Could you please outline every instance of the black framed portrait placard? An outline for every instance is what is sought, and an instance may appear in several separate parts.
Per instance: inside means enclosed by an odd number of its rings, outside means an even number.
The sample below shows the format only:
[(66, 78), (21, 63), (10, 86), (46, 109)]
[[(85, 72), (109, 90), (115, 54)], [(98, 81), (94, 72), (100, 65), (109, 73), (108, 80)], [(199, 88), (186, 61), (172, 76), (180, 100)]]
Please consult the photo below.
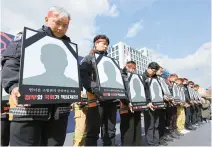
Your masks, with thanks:
[(173, 85), (173, 90), (172, 88), (173, 92), (173, 98), (175, 102), (180, 102), (181, 98), (180, 97), (180, 91), (179, 87), (175, 82)]
[(180, 89), (180, 101), (184, 103), (186, 101), (185, 96), (185, 90), (183, 86), (181, 86)]
[(195, 91), (192, 87), (191, 89), (193, 97), (193, 100), (196, 100), (195, 93)]
[(195, 100), (200, 100), (201, 96), (200, 96), (198, 91), (196, 90), (194, 90), (194, 96)]
[(139, 111), (142, 109), (146, 109), (147, 107), (145, 91), (144, 87), (144, 83), (143, 79), (140, 75), (133, 73), (128, 73), (129, 87), (130, 96), (132, 101), (133, 109), (134, 111), (138, 110)]
[(192, 88), (188, 86), (189, 95), (191, 100), (195, 100), (194, 96), (194, 92), (193, 88)]
[(121, 72), (118, 61), (110, 57), (95, 53), (94, 55), (95, 57), (95, 61), (97, 72), (98, 77), (97, 79), (99, 87), (101, 93), (103, 93), (103, 98), (104, 100), (115, 99), (126, 99), (125, 89)]
[(164, 106), (164, 101), (162, 91), (162, 89), (157, 78), (149, 78), (149, 87), (152, 103), (154, 107), (155, 105), (155, 108), (163, 108)]
[(66, 40), (54, 38), (45, 33), (41, 32), (25, 27), (23, 32), (22, 45), (22, 51), (20, 71), (19, 88), (21, 96), (18, 100), (18, 104), (43, 104), (66, 103), (70, 103), (80, 101), (80, 89), (79, 76), (78, 57), (78, 53), (77, 44), (70, 42)]
[(168, 86), (167, 83), (166, 83), (164, 78), (160, 77), (159, 78), (161, 85), (164, 95), (169, 96), (167, 97), (172, 98), (172, 96)]

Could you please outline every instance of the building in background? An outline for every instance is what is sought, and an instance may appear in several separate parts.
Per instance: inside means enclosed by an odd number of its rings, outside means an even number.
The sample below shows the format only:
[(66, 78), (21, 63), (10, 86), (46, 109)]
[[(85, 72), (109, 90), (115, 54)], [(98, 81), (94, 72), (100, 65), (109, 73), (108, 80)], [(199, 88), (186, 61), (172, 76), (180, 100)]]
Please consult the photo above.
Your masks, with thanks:
[(130, 46), (123, 42), (120, 42), (114, 45), (109, 49), (108, 50), (108, 56), (114, 58), (118, 60), (119, 62), (120, 67), (123, 68), (125, 66), (126, 62), (131, 60), (136, 62), (137, 66), (137, 72), (138, 74), (142, 74), (147, 68), (148, 64), (152, 61), (152, 57), (151, 52), (150, 50), (146, 48), (136, 49)]
[(152, 54), (151, 50), (145, 47), (138, 50), (138, 51), (142, 53), (142, 55), (144, 55), (147, 59), (147, 63), (148, 65), (151, 61), (152, 63)]

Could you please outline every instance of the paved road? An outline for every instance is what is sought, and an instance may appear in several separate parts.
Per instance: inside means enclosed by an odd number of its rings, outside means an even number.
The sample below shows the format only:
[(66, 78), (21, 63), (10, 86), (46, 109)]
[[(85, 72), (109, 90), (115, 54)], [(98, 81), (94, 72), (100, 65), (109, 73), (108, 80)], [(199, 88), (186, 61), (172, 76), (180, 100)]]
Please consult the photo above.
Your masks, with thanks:
[[(169, 145), (170, 146), (211, 146), (211, 122), (209, 123), (207, 123), (198, 128), (196, 131), (192, 131), (179, 139), (174, 140), (174, 142), (170, 142)], [(68, 133), (66, 139), (64, 146), (71, 146), (73, 141), (73, 133)], [(119, 124), (116, 125), (117, 130), (116, 132), (117, 136), (116, 137), (116, 143), (119, 144), (120, 142), (120, 135)], [(143, 129), (143, 125), (142, 127), (142, 144), (145, 145), (145, 139)], [(98, 144), (101, 145), (101, 141), (100, 139)]]
[(186, 135), (182, 137), (178, 140), (173, 141), (175, 142), (169, 143), (169, 146), (210, 146), (212, 145), (211, 142), (211, 120), (210, 123), (207, 123), (201, 126), (196, 130), (186, 134)]

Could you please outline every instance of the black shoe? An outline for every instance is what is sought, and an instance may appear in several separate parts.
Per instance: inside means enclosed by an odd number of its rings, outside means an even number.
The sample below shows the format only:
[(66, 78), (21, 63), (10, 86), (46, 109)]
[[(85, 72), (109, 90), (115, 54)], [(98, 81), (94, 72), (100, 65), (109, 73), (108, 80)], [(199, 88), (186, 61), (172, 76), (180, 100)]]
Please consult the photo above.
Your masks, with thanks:
[(176, 136), (180, 136), (178, 132), (176, 131), (175, 131), (172, 133)]
[(163, 137), (164, 140), (168, 142), (173, 142), (174, 140), (167, 135), (166, 137)]
[(188, 126), (190, 127), (185, 127), (185, 129), (189, 130), (193, 130), (192, 127)]
[(168, 143), (166, 142), (165, 141), (164, 143), (160, 145), (164, 146), (168, 146)]
[(202, 123), (202, 122), (198, 122), (198, 123), (201, 127)]
[(192, 130), (196, 130), (197, 128), (193, 126), (191, 126)]
[(169, 135), (171, 138), (178, 139), (181, 137), (174, 135), (176, 134), (172, 133)]
[(159, 144), (162, 146), (167, 146), (168, 144), (165, 140), (161, 139)]
[(183, 136), (185, 135), (177, 131), (175, 131), (175, 134), (178, 136)]

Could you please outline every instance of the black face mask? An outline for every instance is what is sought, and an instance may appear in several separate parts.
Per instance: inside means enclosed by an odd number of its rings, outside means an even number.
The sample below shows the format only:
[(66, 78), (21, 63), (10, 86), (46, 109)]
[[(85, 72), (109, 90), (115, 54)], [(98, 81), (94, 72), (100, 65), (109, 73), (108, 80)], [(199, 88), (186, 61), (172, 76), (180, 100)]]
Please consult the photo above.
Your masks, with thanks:
[(107, 56), (108, 52), (107, 54), (107, 51), (102, 51), (94, 50), (95, 53), (101, 54)]

